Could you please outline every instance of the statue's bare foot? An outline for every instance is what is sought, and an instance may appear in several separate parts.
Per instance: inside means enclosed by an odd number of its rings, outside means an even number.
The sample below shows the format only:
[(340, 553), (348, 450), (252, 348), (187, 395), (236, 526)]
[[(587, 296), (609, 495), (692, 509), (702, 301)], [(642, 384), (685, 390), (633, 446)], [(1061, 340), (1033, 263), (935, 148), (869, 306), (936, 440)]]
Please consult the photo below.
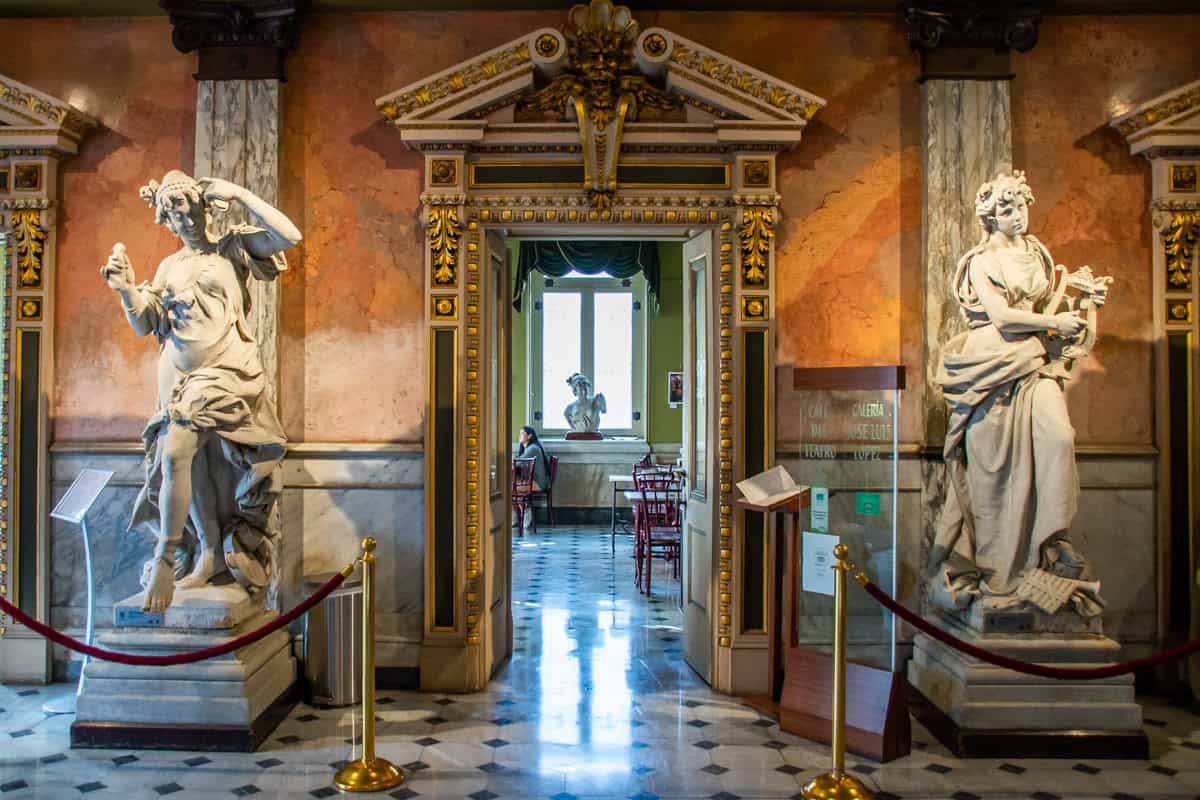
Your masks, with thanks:
[(204, 586), (214, 577), (227, 570), (223, 557), (218, 559), (215, 552), (212, 548), (206, 548), (199, 553), (191, 573), (178, 581), (177, 586), (181, 588), (195, 588)]
[(174, 580), (174, 568), (166, 563), (164, 559), (154, 559), (148, 582), (145, 588), (143, 610), (152, 613), (161, 613), (171, 604), (175, 587)]

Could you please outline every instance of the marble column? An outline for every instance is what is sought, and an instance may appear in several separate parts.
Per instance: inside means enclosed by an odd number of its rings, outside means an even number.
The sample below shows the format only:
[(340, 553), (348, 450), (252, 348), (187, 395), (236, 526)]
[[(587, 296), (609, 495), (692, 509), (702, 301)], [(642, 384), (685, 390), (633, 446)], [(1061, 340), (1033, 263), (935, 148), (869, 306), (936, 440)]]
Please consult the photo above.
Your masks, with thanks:
[[(201, 80), (197, 82), (195, 173), (196, 177), (217, 177), (242, 185), (272, 205), (278, 205), (279, 132), (280, 116), (280, 80)], [(270, 402), (278, 408), (277, 388), (279, 372), (278, 345), (279, 282), (251, 280), (249, 284), (251, 299), (249, 321), (258, 345), (267, 377)], [(230, 225), (247, 222), (246, 211), (238, 204), (233, 204), (228, 212), (214, 216), (214, 233), (223, 233)]]
[(982, 239), (982, 229), (974, 213), (974, 195), (982, 183), (1012, 168), (1012, 140), (1010, 122), (1010, 87), (1007, 79), (964, 80), (960, 79), (926, 79), (922, 84), (924, 152), (923, 227), (924, 341), (925, 365), (923, 380), (922, 533), (921, 562), (932, 539), (947, 490), (941, 453), (948, 421), (948, 409), (936, 377), (944, 343), (966, 328), (951, 286), (958, 260)]

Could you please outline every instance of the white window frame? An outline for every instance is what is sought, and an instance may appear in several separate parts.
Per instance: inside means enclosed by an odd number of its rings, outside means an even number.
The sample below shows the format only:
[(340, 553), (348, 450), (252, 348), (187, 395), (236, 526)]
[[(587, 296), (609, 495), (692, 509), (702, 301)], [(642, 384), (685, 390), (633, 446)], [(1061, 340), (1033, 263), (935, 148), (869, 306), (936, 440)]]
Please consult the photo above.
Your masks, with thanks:
[[(526, 371), (530, 422), (541, 438), (560, 438), (568, 432), (562, 409), (546, 409), (542, 407), (542, 386), (543, 318), (541, 314), (541, 303), (545, 294), (556, 292), (577, 292), (581, 294), (581, 372), (592, 379), (594, 372), (594, 295), (604, 293), (631, 293), (636, 304), (633, 319), (632, 397), (634, 417), (631, 428), (613, 428), (605, 426), (601, 416), (601, 432), (607, 436), (633, 437), (644, 441), (646, 428), (646, 398), (648, 292), (645, 277), (640, 273), (628, 279), (631, 286), (622, 286), (622, 279), (603, 276), (567, 277), (548, 279), (538, 271), (530, 275), (528, 296), (530, 319), (527, 341)], [(593, 386), (595, 392), (604, 393), (604, 386)], [(540, 410), (542, 418), (535, 416)]]

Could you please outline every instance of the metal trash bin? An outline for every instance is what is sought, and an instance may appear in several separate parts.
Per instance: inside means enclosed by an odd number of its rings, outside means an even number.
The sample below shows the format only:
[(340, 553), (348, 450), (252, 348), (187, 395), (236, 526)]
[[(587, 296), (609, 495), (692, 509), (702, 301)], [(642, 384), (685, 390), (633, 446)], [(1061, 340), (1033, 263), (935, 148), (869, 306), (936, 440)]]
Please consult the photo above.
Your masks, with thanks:
[[(348, 706), (361, 701), (363, 598), (360, 572), (356, 571), (343, 584), (307, 613), (304, 631), (304, 674), (306, 685), (306, 700), (310, 705), (324, 707)], [(333, 576), (334, 572), (305, 576), (305, 594), (310, 595)]]

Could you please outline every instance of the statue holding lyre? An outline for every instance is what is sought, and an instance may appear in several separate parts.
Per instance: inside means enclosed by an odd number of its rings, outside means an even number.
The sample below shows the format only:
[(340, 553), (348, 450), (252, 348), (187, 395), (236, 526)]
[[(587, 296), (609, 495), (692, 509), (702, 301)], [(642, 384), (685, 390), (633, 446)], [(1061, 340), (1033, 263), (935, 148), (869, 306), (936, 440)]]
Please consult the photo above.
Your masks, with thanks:
[(1100, 614), (1099, 585), (1085, 559), (1073, 547), (1068, 532), (1077, 511), (1078, 485), (1072, 429), (1063, 388), (1073, 362), (1088, 355), (1096, 341), (1099, 309), (1105, 304), (1111, 277), (1096, 277), (1086, 265), (1074, 272), (1054, 263), (1046, 247), (1026, 232), (1033, 196), (1022, 173), (1014, 172), (984, 184), (976, 195), (975, 211), (986, 232), (982, 241), (959, 260), (952, 286), (969, 329), (946, 343), (938, 376), (951, 411), (944, 451), (950, 487), (927, 559), (928, 585), (933, 601), (947, 609), (962, 609), (984, 596), (1002, 605), (1026, 603), (1051, 614), (1068, 605), (1085, 617)]

